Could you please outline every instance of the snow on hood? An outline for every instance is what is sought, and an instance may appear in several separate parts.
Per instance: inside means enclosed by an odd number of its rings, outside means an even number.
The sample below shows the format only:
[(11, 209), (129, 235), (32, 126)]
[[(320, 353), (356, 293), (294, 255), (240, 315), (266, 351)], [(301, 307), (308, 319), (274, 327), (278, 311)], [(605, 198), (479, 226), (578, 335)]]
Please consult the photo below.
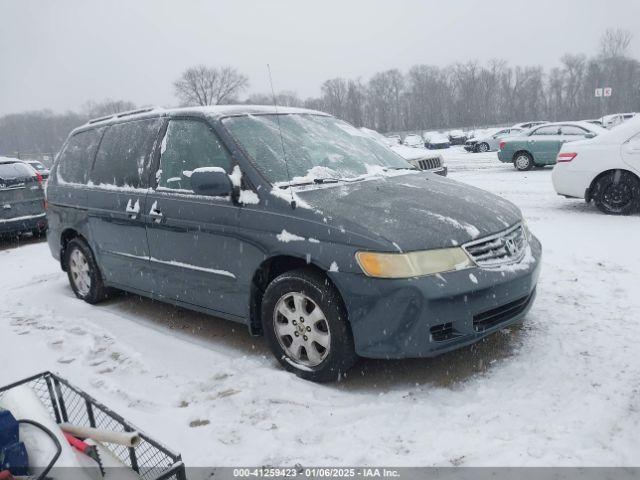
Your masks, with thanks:
[(390, 147), (393, 151), (401, 156), (406, 160), (418, 160), (430, 157), (437, 156), (430, 153), (427, 149), (419, 147), (408, 147), (404, 145), (397, 144)]
[(518, 208), (510, 202), (480, 189), (426, 172), (373, 178), (368, 181), (338, 184), (333, 187), (298, 191), (297, 195), (314, 208), (321, 211), (335, 223), (356, 234), (385, 241), (390, 251), (408, 251), (450, 247), (499, 232), (521, 221), (522, 215)]

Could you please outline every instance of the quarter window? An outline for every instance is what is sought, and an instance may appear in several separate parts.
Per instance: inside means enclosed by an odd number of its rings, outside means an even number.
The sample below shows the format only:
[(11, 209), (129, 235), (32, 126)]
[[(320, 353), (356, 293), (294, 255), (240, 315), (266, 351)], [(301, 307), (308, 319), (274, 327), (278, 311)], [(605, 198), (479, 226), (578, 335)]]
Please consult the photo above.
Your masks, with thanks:
[(90, 177), (91, 182), (97, 185), (111, 185), (119, 187), (130, 187), (137, 188), (146, 186), (147, 159), (157, 135), (161, 121), (159, 118), (155, 118), (112, 125), (105, 133), (97, 154), (94, 167)]
[(231, 158), (217, 137), (205, 122), (194, 120), (171, 120), (168, 126), (167, 131), (161, 145), (160, 165), (156, 176), (159, 188), (192, 192), (190, 178), (194, 169), (205, 167), (219, 167), (229, 173), (231, 166)]
[(60, 155), (56, 169), (58, 180), (62, 182), (85, 184), (99, 144), (104, 129), (95, 129), (84, 131), (76, 134), (70, 138)]

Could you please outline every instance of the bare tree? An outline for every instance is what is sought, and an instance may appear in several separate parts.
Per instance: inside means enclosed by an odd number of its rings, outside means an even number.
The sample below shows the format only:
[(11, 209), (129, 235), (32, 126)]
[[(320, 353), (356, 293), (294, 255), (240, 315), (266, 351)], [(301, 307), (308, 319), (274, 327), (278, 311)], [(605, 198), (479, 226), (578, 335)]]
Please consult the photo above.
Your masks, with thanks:
[(326, 81), (322, 84), (321, 91), (323, 100), (329, 113), (344, 119), (348, 92), (348, 82), (342, 78), (334, 78)]
[(586, 57), (581, 54), (578, 55), (566, 54), (560, 59), (563, 66), (564, 80), (564, 113), (570, 118), (577, 118), (583, 112), (580, 112), (580, 103), (584, 89), (582, 88), (585, 76), (586, 62)]
[(366, 95), (365, 88), (359, 79), (357, 80), (350, 80), (348, 81), (344, 119), (357, 127), (362, 127), (365, 122), (365, 105)]
[(230, 66), (217, 68), (200, 65), (186, 69), (179, 79), (173, 83), (176, 95), (184, 106), (193, 105), (204, 106), (222, 104), (231, 102), (240, 93), (248, 87), (248, 78)]
[(612, 58), (625, 56), (629, 46), (633, 37), (632, 33), (630, 31), (622, 29), (608, 29), (601, 38), (600, 43), (600, 53), (603, 58)]

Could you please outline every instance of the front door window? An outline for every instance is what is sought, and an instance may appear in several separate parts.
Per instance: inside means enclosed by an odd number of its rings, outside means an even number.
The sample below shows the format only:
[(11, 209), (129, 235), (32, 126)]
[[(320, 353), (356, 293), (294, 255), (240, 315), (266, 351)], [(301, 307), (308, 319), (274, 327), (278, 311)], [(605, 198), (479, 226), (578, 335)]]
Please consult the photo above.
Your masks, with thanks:
[(205, 122), (194, 120), (171, 120), (161, 146), (160, 166), (156, 175), (159, 190), (173, 190), (188, 193), (193, 193), (190, 181), (190, 177), (194, 169), (205, 167), (218, 167), (230, 174), (231, 160), (229, 155), (216, 136)]

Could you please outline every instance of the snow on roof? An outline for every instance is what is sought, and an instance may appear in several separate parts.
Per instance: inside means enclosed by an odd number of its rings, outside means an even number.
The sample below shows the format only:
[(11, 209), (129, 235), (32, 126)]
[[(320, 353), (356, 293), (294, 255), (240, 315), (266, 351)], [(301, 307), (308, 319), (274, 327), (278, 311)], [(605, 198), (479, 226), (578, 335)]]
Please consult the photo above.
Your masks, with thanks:
[(551, 126), (573, 125), (582, 127), (583, 128), (596, 133), (604, 133), (608, 131), (608, 130), (595, 124), (590, 123), (585, 121), (567, 121), (563, 122), (553, 122), (537, 126), (541, 128)]
[(17, 158), (8, 157), (0, 156), (0, 163), (5, 163), (9, 162), (13, 163), (18, 162), (23, 162), (23, 161)]
[(599, 143), (621, 143), (625, 142), (640, 132), (640, 116), (635, 116), (635, 117), (612, 128), (599, 135), (593, 140)]
[(327, 113), (308, 109), (291, 107), (283, 107), (270, 105), (249, 105), (240, 104), (236, 105), (222, 105), (191, 107), (171, 108), (153, 107), (119, 113), (91, 120), (71, 133), (98, 125), (101, 126), (119, 122), (158, 116), (189, 115), (207, 117), (217, 119), (228, 116), (272, 114), (308, 114), (330, 116)]

